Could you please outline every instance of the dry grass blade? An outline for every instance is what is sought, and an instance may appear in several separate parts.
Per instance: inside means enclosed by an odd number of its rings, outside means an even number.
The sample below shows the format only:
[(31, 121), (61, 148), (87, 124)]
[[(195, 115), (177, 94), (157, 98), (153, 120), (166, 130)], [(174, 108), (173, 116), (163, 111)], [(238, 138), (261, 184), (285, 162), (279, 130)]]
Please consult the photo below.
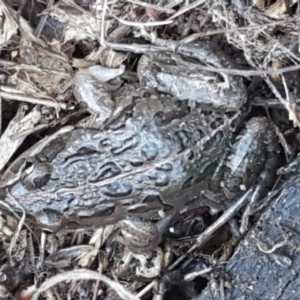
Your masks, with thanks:
[(284, 23), (286, 21), (278, 21), (276, 22), (271, 22), (266, 24), (252, 25), (240, 27), (232, 28), (228, 29), (227, 27), (226, 29), (214, 30), (205, 32), (195, 33), (187, 37), (184, 38), (179, 42), (184, 43), (190, 43), (199, 38), (200, 38), (213, 35), (218, 35), (224, 33), (239, 31), (254, 29), (258, 29), (263, 27), (274, 26)]
[(110, 234), (114, 231), (116, 226), (112, 225), (110, 226), (106, 226), (103, 228), (97, 229), (94, 233), (89, 242), (89, 246), (90, 244), (91, 246), (88, 251), (87, 251), (82, 255), (78, 264), (83, 267), (86, 267), (90, 265), (90, 264), (94, 259), (98, 253), (98, 249), (100, 249), (106, 241)]
[(298, 0), (287, 1), (283, 0), (277, 0), (276, 2), (269, 7), (266, 11), (269, 16), (274, 18), (278, 18), (282, 17), (283, 14), (286, 13), (287, 10), (286, 3), (289, 3), (290, 6), (294, 5)]
[(40, 294), (44, 292), (59, 283), (65, 281), (74, 280), (72, 281), (85, 280), (100, 280), (108, 285), (117, 292), (120, 297), (125, 300), (138, 300), (141, 299), (132, 294), (128, 291), (120, 284), (99, 273), (95, 272), (85, 269), (76, 270), (63, 273), (65, 274), (60, 274), (53, 277), (43, 283), (32, 297), (32, 300), (38, 300)]
[(15, 20), (10, 13), (10, 12), (6, 4), (5, 5), (3, 1), (0, 1), (0, 47), (1, 47), (7, 42), (16, 34), (18, 29), (18, 25)]
[(184, 6), (180, 9), (173, 15), (168, 19), (170, 20), (174, 19), (183, 14), (193, 9), (194, 8), (203, 4), (207, 1), (203, 0), (198, 0), (200, 1), (196, 1), (190, 4), (188, 4)]
[(71, 40), (78, 41), (84, 40), (86, 39), (99, 40), (99, 20), (92, 14), (78, 6), (72, 1), (62, 1), (66, 3), (64, 4), (60, 3), (50, 6), (43, 11), (43, 15), (50, 17), (58, 22), (62, 24), (67, 24), (64, 29), (61, 43), (64, 44)]
[(293, 123), (295, 127), (297, 127), (296, 126), (300, 128), (300, 123), (297, 117), (296, 112), (296, 104), (289, 101), (283, 98), (278, 91), (274, 85), (270, 80), (269, 78), (265, 77), (265, 80), (268, 85), (277, 98), (281, 103), (287, 111), (289, 116), (289, 121), (290, 119)]
[(21, 219), (18, 225), (17, 229), (14, 234), (11, 241), (8, 251), (11, 265), (13, 266), (14, 265), (13, 258), (13, 254), (12, 256), (13, 250), (14, 250), (17, 243), (18, 238), (19, 239), (22, 228), (25, 222), (25, 216), (26, 218), (25, 211), (23, 211), (23, 214)]
[(121, 23), (129, 26), (140, 27), (144, 26), (145, 27), (161, 26), (164, 25), (171, 24), (174, 22), (171, 20), (160, 21), (152, 22), (147, 22), (141, 23), (143, 22), (137, 22), (129, 21), (119, 18), (118, 18), (114, 16), (114, 18), (118, 20)]
[(153, 9), (159, 11), (171, 14), (174, 14), (176, 10), (161, 6), (155, 5), (148, 3), (136, 0), (127, 0), (127, 2), (128, 2), (139, 5), (144, 7)]
[(13, 155), (18, 148), (23, 142), (26, 137), (26, 134), (17, 139), (13, 139), (12, 136), (17, 133), (21, 131), (28, 130), (33, 130), (36, 124), (40, 122), (42, 116), (40, 112), (36, 109), (32, 110), (29, 114), (25, 116), (27, 108), (22, 105), (19, 109), (15, 117), (11, 121), (9, 125), (1, 137), (0, 142), (0, 170), (2, 170), (9, 160)]
[(64, 103), (58, 103), (52, 100), (44, 99), (40, 99), (24, 95), (20, 95), (16, 89), (16, 93), (9, 93), (2, 91), (0, 91), (0, 97), (2, 97), (7, 100), (11, 100), (15, 101), (26, 102), (33, 104), (37, 104), (55, 108), (58, 109), (66, 109), (66, 104)]

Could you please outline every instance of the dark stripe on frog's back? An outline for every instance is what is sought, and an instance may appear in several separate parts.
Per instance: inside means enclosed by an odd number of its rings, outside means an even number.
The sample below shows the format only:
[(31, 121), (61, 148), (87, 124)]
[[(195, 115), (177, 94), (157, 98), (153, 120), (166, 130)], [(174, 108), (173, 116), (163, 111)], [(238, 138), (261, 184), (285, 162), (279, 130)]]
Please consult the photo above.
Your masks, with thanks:
[[(97, 135), (97, 139), (89, 139), (96, 149), (88, 153), (76, 152), (63, 161), (60, 154), (52, 162), (54, 169), (50, 181), (38, 191), (32, 192), (26, 192), (20, 183), (16, 184), (10, 192), (17, 198), (22, 199), (22, 204), (28, 212), (35, 214), (38, 210), (49, 209), (57, 210), (63, 214), (80, 214), (82, 210), (90, 210), (96, 214), (105, 203), (121, 203), (130, 198), (133, 203), (140, 203), (147, 194), (153, 195), (157, 193), (164, 202), (164, 196), (181, 191), (182, 184), (192, 176), (197, 175), (202, 162), (203, 155), (215, 158), (222, 150), (229, 134), (234, 128), (230, 127), (231, 121), (226, 122), (220, 127), (212, 128), (212, 118), (216, 116), (225, 120), (226, 116), (216, 113), (202, 113), (196, 108), (176, 106), (170, 99), (164, 99), (163, 104), (157, 99), (146, 99), (137, 102), (138, 109), (133, 109), (127, 117), (123, 127), (114, 126), (118, 120), (104, 132), (79, 129), (75, 130), (72, 135), (81, 134), (83, 138), (92, 133)], [(121, 139), (126, 140), (130, 147), (122, 151), (116, 151), (114, 144)], [(155, 115), (162, 111), (161, 117), (167, 116), (166, 119), (155, 120)], [(111, 173), (109, 178), (105, 178), (104, 173), (100, 173), (106, 168)], [(223, 135), (220, 140), (215, 137), (219, 132)], [(186, 156), (192, 152), (193, 158), (189, 160)], [(84, 184), (79, 182), (80, 176), (84, 179)], [(71, 187), (74, 181), (77, 186)], [(189, 153), (183, 153), (187, 148)], [(63, 182), (66, 187), (61, 187)], [(171, 199), (167, 203), (172, 204)], [(155, 101), (148, 103), (144, 101)]]

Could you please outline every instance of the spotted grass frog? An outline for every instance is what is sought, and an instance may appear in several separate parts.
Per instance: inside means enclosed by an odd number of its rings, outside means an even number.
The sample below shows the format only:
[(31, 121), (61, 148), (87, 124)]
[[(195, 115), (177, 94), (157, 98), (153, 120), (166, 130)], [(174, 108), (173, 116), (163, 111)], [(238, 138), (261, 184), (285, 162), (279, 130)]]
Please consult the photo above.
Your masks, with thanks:
[[(179, 60), (174, 59), (174, 55), (165, 56), (164, 62), (146, 54), (141, 58), (138, 70), (140, 84), (127, 84), (111, 94), (114, 103), (122, 103), (122, 99), (127, 98), (125, 107), (105, 123), (103, 130), (67, 127), (46, 138), (27, 153), (19, 158), (6, 173), (6, 184), (2, 184), (2, 200), (19, 210), (12, 197), (24, 208), (29, 219), (34, 220), (41, 228), (54, 231), (64, 228), (78, 228), (88, 226), (103, 226), (109, 224), (118, 224), (129, 238), (129, 244), (134, 251), (147, 250), (159, 243), (161, 234), (159, 228), (153, 221), (166, 218), (177, 212), (193, 207), (208, 206), (213, 212), (225, 209), (234, 199), (250, 186), (255, 184), (260, 173), (266, 170), (267, 174), (264, 180), (266, 187), (272, 183), (274, 170), (277, 166), (279, 146), (272, 124), (266, 117), (255, 117), (245, 123), (245, 111), (246, 93), (240, 79), (230, 78), (226, 84), (217, 82), (217, 77), (209, 77), (185, 70)], [(201, 79), (203, 84), (203, 89), (199, 88)]]

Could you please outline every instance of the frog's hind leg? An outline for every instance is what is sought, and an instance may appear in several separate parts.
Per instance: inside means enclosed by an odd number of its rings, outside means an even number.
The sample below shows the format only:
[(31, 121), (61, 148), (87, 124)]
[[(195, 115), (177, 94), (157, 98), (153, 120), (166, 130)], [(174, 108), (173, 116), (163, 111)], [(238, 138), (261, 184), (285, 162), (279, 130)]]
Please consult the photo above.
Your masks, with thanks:
[[(270, 149), (266, 153), (266, 157), (265, 161), (264, 168), (258, 176), (256, 182), (256, 186), (254, 190), (249, 204), (244, 211), (241, 223), (240, 229), (240, 233), (243, 234), (247, 231), (248, 227), (248, 218), (252, 215), (257, 211), (257, 207), (262, 203), (258, 202), (265, 197), (268, 192), (272, 189), (275, 183), (276, 179), (276, 170), (280, 167), (281, 163), (281, 159), (280, 150), (275, 146), (274, 149), (270, 143)], [(273, 148), (273, 152), (272, 149)]]
[(252, 186), (256, 186), (252, 195), (251, 202), (252, 204), (256, 202), (260, 199), (266, 196), (274, 184), (276, 179), (276, 172), (281, 162), (281, 150), (278, 138), (276, 134), (275, 129), (271, 121), (264, 117), (254, 117), (248, 121), (246, 127), (237, 138), (233, 146), (230, 154), (226, 162), (224, 176), (224, 180), (222, 183), (223, 192), (228, 202), (230, 202)]

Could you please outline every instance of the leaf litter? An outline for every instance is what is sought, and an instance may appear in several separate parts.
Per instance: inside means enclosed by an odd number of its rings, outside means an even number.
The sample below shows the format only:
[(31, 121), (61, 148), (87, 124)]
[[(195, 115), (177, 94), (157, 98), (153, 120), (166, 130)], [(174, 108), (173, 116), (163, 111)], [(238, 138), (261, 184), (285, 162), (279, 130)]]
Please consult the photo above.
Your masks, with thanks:
[[(103, 0), (70, 0), (54, 1), (8, 0), (0, 2), (0, 97), (1, 117), (0, 164), (1, 174), (10, 169), (13, 158), (27, 150), (38, 140), (47, 136), (71, 121), (94, 124), (92, 113), (97, 103), (84, 103), (84, 97), (74, 97), (74, 80), (79, 73), (97, 65), (120, 70), (125, 63), (127, 70), (120, 73), (122, 79), (131, 82), (137, 82), (136, 67), (137, 54), (160, 51), (182, 51), (184, 45), (201, 40), (210, 41), (215, 45), (216, 51), (225, 44), (226, 59), (233, 61), (234, 65), (226, 69), (215, 66), (197, 66), (205, 70), (220, 74), (238, 74), (250, 82), (249, 91), (253, 93), (253, 105), (259, 107), (276, 106), (286, 112), (286, 118), (292, 122), (294, 127), (299, 127), (299, 92), (297, 80), (300, 68), (299, 55), (300, 46), (298, 17), (300, 9), (297, 1), (276, 1), (253, 0), (250, 6), (244, 0), (218, 1), (123, 0), (119, 1)], [(8, 299), (56, 299), (63, 298), (78, 299), (176, 299), (168, 297), (163, 280), (140, 281), (133, 276), (134, 280), (127, 281), (117, 275), (135, 273), (139, 265), (127, 266), (126, 271), (120, 269), (124, 259), (132, 259), (132, 254), (115, 253), (116, 257), (120, 256), (120, 265), (110, 268), (109, 254), (110, 248), (102, 249), (114, 231), (113, 226), (95, 230), (80, 230), (76, 232), (42, 233), (38, 230), (24, 226), (24, 219), (0, 214), (1, 257), (0, 297)], [(155, 252), (161, 264), (158, 268), (167, 268), (172, 256), (165, 245), (165, 253)], [(196, 291), (190, 292), (190, 282), (184, 286), (186, 299)], [(184, 276), (178, 271), (175, 277), (180, 281), (177, 277)], [(211, 270), (206, 265), (203, 270)], [(260, 86), (258, 94), (254, 92)]]

